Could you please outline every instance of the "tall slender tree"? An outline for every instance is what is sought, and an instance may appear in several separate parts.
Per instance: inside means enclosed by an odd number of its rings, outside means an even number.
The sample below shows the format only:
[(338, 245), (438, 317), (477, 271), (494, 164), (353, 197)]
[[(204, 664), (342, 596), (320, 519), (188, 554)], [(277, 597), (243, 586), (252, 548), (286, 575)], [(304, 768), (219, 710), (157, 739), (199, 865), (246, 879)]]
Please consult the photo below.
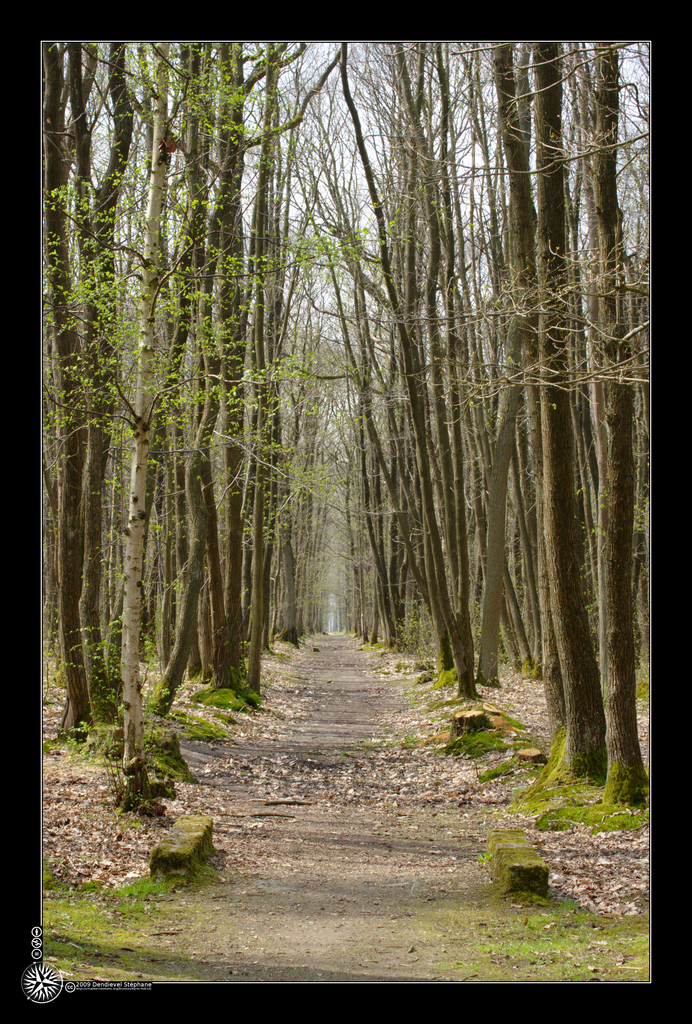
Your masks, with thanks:
[[(534, 212), (526, 135), (517, 94), (511, 43), (497, 47), (494, 55), (495, 77), (500, 127), (509, 174), (509, 216), (512, 314), (508, 326), (507, 349), (508, 372), (513, 373), (522, 363), (525, 351), (534, 347), (537, 317), (533, 309), (536, 279), (534, 243)], [(476, 683), (497, 682), (499, 632), (505, 561), (506, 502), (509, 471), (514, 446), (520, 387), (511, 385), (502, 391), (498, 413), (498, 429), (494, 447), (488, 499), (487, 530), (487, 565), (483, 601), (480, 657)]]
[[(605, 621), (607, 678), (604, 683), (608, 769), (604, 801), (616, 804), (640, 803), (648, 791), (648, 780), (641, 757), (636, 722), (634, 632), (632, 590), (632, 546), (634, 523), (633, 394), (632, 385), (611, 377), (605, 383), (605, 416), (607, 425), (608, 515), (605, 542)], [(603, 345), (608, 366), (616, 367), (629, 355), (622, 315), (621, 289), (623, 282), (622, 216), (617, 198), (617, 153), (619, 110), (619, 56), (616, 47), (603, 47), (596, 50), (596, 152), (594, 156), (594, 189), (599, 230), (600, 296), (600, 328), (604, 336)]]
[(168, 133), (168, 58), (171, 44), (161, 43), (155, 47), (156, 84), (153, 113), (153, 136), (140, 295), (140, 331), (137, 355), (137, 383), (132, 415), (132, 447), (124, 564), (124, 600), (122, 622), (122, 675), (124, 718), (124, 769), (130, 784), (129, 800), (135, 802), (148, 797), (144, 752), (142, 681), (139, 666), (143, 571), (143, 538), (146, 515), (146, 479), (156, 397), (154, 386), (155, 317), (161, 282), (161, 218), (166, 166), (165, 152)]
[[(607, 800), (641, 800), (647, 784), (635, 729), (635, 657), (647, 658), (648, 501), (646, 47), (640, 44), (343, 44), (337, 57), (310, 43), (94, 44), (74, 41), (44, 45), (45, 322), (45, 624), (67, 691), (62, 728), (79, 735), (116, 710), (116, 688), (124, 686), (126, 755), (133, 796), (145, 794), (142, 713), (166, 714), (197, 661), (216, 687), (248, 685), (260, 689), (260, 659), (273, 631), (296, 643), (302, 632), (341, 623), (343, 606), (361, 636), (423, 649), (456, 673), (461, 696), (502, 675), (502, 658), (540, 661), (552, 736), (564, 775), (602, 777), (608, 764)], [(472, 636), (480, 635), (477, 676)], [(340, 59), (341, 82), (329, 80)]]
[(56, 572), (58, 580), (58, 615), (61, 661), (66, 679), (66, 702), (60, 727), (67, 733), (88, 727), (92, 719), (83, 655), (79, 601), (81, 593), (81, 554), (83, 546), (81, 524), (81, 504), (85, 433), (81, 394), (80, 359), (80, 338), (71, 310), (72, 286), (70, 250), (68, 234), (68, 190), (69, 154), (66, 146), (64, 44), (44, 42), (43, 49), (44, 233), (51, 341), (49, 350), (53, 373), (53, 384), (57, 402), (57, 428), (60, 457), (56, 492), (58, 517)]
[[(605, 723), (597, 663), (593, 651), (581, 584), (574, 526), (574, 486), (571, 460), (564, 456), (572, 447), (569, 392), (560, 385), (566, 372), (567, 315), (565, 294), (566, 272), (565, 260), (564, 155), (562, 144), (562, 66), (559, 43), (541, 43), (534, 45), (535, 103), (538, 213), (537, 262), (540, 293), (539, 350), (545, 381), (541, 386), (541, 417), (543, 460), (543, 519), (545, 530), (551, 616), (559, 654), (564, 700), (564, 751), (562, 762), (566, 771), (577, 777), (603, 778), (605, 771)], [(561, 706), (553, 715), (562, 714)]]

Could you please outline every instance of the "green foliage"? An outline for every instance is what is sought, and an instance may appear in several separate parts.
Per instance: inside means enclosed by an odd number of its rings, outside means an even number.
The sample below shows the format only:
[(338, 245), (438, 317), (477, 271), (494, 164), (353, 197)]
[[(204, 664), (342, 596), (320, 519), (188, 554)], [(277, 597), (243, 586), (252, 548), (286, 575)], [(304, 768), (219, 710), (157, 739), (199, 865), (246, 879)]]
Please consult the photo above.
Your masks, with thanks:
[(436, 661), (438, 651), (430, 621), (427, 611), (421, 603), (413, 606), (409, 614), (407, 623), (401, 622), (397, 624), (397, 648), (403, 652), (414, 655), (418, 658), (430, 661)]

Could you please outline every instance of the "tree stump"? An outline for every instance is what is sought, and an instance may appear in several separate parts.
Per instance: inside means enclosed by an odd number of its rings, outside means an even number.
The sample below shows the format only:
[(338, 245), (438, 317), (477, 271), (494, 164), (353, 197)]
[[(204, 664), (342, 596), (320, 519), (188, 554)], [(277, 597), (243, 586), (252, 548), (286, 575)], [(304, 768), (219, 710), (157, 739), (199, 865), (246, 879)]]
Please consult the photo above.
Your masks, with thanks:
[(524, 748), (517, 751), (517, 757), (522, 760), (532, 762), (530, 763), (547, 764), (547, 759), (545, 754), (537, 748)]
[(451, 730), (452, 737), (459, 737), (466, 733), (471, 732), (481, 731), (488, 728), (490, 724), (488, 717), (480, 708), (474, 708), (456, 712), (452, 719)]

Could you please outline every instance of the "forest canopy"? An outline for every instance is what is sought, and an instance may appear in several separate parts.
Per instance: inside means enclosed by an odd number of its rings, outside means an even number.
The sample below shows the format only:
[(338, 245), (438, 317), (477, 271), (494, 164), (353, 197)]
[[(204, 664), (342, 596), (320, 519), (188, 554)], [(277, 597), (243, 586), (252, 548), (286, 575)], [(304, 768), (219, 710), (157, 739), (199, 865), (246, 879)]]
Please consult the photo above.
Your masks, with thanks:
[(261, 692), (260, 655), (275, 635), (297, 644), (304, 634), (341, 630), (435, 659), (465, 697), (498, 678), (503, 660), (543, 680), (553, 736), (565, 736), (564, 760), (570, 771), (632, 778), (641, 775), (633, 707), (637, 672), (648, 673), (649, 479), (649, 43), (446, 43), (43, 42), (43, 642), (60, 662), (67, 692), (62, 727), (67, 734), (124, 716), (126, 771), (142, 755), (143, 678), (151, 673), (150, 708), (166, 715), (186, 672), (215, 687)]

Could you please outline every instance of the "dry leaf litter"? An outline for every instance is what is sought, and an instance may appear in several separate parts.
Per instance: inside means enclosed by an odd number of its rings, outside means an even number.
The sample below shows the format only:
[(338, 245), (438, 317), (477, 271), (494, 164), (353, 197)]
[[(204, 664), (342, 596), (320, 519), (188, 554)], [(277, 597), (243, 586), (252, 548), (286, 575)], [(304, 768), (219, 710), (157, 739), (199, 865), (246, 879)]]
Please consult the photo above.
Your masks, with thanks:
[[(649, 910), (649, 828), (593, 834), (579, 824), (557, 833), (533, 829), (533, 819), (509, 813), (513, 785), (510, 778), (482, 784), (479, 774), (508, 757), (502, 751), (477, 760), (441, 755), (439, 733), (446, 727), (445, 714), (431, 709), (441, 692), (406, 681), (404, 691), (415, 696), (389, 712), (379, 713), (378, 741), (363, 754), (326, 763), (282, 748), (280, 742), (314, 705), (315, 696), (295, 682), (295, 649), (277, 642), (263, 661), (264, 712), (237, 716), (243, 721), (229, 728), (230, 743), (216, 746), (214, 760), (196, 772), (200, 785), (176, 783), (176, 799), (164, 800), (166, 814), (153, 818), (117, 813), (105, 768), (94, 759), (70, 751), (69, 747), (50, 746), (43, 763), (43, 854), (55, 877), (74, 886), (93, 881), (116, 888), (147, 875), (150, 852), (180, 814), (209, 814), (214, 820), (214, 841), (224, 870), (257, 875), (264, 857), (286, 859), (286, 838), (281, 841), (283, 854), (268, 843), (267, 820), (239, 813), (222, 782), (214, 786), (214, 775), (235, 776), (279, 813), (292, 799), (358, 807), (386, 816), (425, 807), (456, 811), (463, 817), (465, 808), (482, 805), (496, 812), (492, 827), (521, 827), (549, 865), (551, 894), (574, 899), (582, 908), (602, 914), (636, 915)], [(503, 672), (500, 689), (480, 688), (480, 695), (525, 725), (535, 744), (548, 751), (547, 718), (542, 686), (513, 672)], [(401, 655), (367, 652), (371, 672), (391, 691), (391, 677), (401, 677)], [(44, 741), (56, 737), (62, 703), (59, 690), (48, 686), (44, 699)], [(648, 702), (638, 701), (638, 721), (643, 757), (648, 764)], [(186, 684), (175, 704), (200, 717), (204, 709), (188, 700), (198, 687)], [(256, 753), (255, 743), (275, 739), (277, 752)], [(454, 857), (449, 857), (449, 871), (454, 871)], [(300, 836), (288, 842), (299, 848)]]

